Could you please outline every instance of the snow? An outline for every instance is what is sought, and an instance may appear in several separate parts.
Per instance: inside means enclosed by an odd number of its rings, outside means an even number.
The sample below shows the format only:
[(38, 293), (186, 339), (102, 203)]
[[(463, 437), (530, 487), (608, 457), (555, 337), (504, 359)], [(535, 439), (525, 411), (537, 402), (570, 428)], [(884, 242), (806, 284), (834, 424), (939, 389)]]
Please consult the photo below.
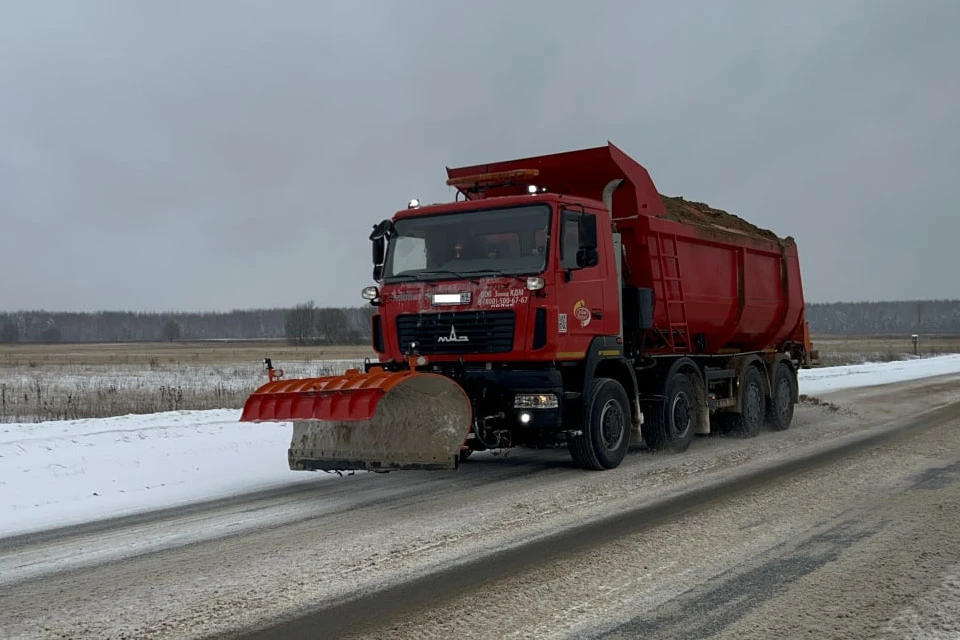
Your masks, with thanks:
[[(291, 431), (289, 423), (239, 423), (239, 410), (180, 411), (81, 420), (0, 424), (0, 537), (107, 518), (335, 477), (335, 475), (290, 471), (287, 467), (286, 453)], [(885, 363), (872, 363), (800, 371), (800, 392), (810, 395), (955, 373), (960, 373), (960, 354)]]
[(290, 471), (287, 466), (287, 451), (290, 435), (290, 423), (239, 423), (240, 410), (175, 411), (174, 412), (28, 424), (0, 424), (0, 537), (223, 497), (336, 476)]
[(815, 395), (853, 388), (860, 388), (951, 374), (960, 372), (960, 353), (942, 356), (928, 357), (914, 357), (903, 361), (885, 362), (873, 362), (854, 365), (818, 368), (801, 370), (799, 376), (800, 394)]

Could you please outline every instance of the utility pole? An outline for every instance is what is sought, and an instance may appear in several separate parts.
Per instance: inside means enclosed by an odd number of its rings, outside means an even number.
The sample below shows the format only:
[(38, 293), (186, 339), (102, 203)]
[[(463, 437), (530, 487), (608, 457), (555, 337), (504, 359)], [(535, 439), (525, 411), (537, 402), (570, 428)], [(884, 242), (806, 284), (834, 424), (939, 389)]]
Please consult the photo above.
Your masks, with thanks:
[(914, 347), (914, 355), (919, 355), (919, 338), (922, 331), (922, 325), (923, 303), (918, 301), (917, 304), (917, 316), (916, 333), (912, 336)]

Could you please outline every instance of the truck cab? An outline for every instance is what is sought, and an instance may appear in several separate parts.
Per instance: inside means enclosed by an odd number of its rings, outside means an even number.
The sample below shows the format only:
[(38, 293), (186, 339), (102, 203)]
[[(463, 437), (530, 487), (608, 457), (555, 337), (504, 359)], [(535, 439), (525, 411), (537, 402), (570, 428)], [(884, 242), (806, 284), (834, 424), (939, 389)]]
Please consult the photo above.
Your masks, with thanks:
[[(528, 197), (427, 207), (414, 207), (377, 226), (374, 239), (377, 262), (374, 276), (381, 284), (363, 293), (379, 306), (376, 349), (388, 361), (404, 360), (411, 355), (424, 355), (439, 363), (462, 359), (466, 362), (581, 360), (592, 339), (598, 335), (615, 337), (620, 334), (618, 272), (608, 214), (592, 202), (539, 193)], [(395, 331), (382, 330), (400, 320)], [(441, 326), (429, 325), (435, 319)]]
[[(631, 423), (638, 428), (643, 415), (635, 401), (636, 382), (624, 357), (619, 235), (614, 233), (609, 212), (602, 201), (553, 193), (531, 182), (512, 185), (516, 193), (427, 206), (415, 202), (374, 227), (372, 234), (375, 285), (362, 292), (378, 309), (372, 320), (373, 345), (380, 360), (367, 366), (437, 372), (453, 378), (470, 396), (475, 421), (466, 446), (474, 450), (516, 446), (547, 446), (582, 437), (582, 404), (600, 360), (608, 360), (619, 378), (620, 414), (606, 414), (606, 439), (601, 456), (604, 466), (617, 464), (629, 445)], [(471, 177), (472, 182), (503, 189), (510, 185), (510, 176)]]

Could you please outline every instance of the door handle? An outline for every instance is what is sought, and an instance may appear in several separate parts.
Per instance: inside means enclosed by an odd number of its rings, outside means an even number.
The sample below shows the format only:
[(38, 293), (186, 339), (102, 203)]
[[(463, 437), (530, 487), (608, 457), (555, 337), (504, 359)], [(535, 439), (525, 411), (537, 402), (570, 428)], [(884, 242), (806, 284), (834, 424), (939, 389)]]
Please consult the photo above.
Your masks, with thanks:
[(591, 315), (592, 315), (598, 319), (602, 319), (604, 315), (603, 311), (599, 309), (591, 309)]

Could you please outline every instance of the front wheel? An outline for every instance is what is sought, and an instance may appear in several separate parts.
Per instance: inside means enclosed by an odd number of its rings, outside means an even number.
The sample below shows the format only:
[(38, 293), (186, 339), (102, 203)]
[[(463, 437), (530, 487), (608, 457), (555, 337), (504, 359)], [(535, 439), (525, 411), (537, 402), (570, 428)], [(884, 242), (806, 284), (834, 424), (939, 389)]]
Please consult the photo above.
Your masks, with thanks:
[(626, 454), (630, 441), (630, 406), (629, 399), (622, 385), (618, 381), (608, 378), (597, 378), (593, 382), (587, 396), (583, 414), (584, 418), (581, 434), (572, 438), (569, 442), (569, 450), (574, 461), (579, 467), (595, 470), (611, 469), (619, 466)]

